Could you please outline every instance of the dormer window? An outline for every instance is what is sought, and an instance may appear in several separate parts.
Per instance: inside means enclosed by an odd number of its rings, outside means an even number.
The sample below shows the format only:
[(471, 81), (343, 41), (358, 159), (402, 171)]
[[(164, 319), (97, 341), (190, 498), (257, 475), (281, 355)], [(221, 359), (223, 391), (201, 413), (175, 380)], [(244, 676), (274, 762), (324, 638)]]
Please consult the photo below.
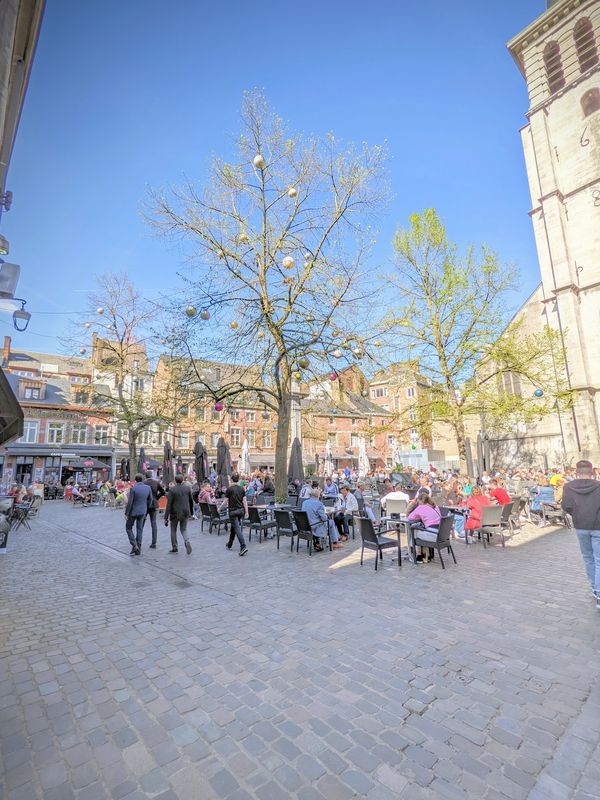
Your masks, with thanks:
[(40, 399), (40, 389), (37, 387), (26, 387), (24, 390), (24, 399), (29, 400)]
[(592, 23), (589, 18), (582, 18), (576, 24), (574, 30), (574, 41), (581, 72), (585, 72), (597, 64), (599, 60)]
[(543, 57), (550, 93), (553, 94), (564, 87), (565, 81), (560, 50), (558, 43), (554, 41), (548, 43), (544, 50)]

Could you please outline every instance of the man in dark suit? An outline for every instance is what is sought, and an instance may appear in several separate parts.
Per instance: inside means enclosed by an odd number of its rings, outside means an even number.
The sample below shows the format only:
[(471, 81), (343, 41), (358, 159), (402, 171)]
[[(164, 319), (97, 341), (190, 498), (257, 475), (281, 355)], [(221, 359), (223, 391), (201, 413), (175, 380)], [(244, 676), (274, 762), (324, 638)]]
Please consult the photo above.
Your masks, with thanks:
[(156, 549), (157, 543), (157, 523), (156, 518), (158, 510), (158, 500), (166, 494), (161, 484), (153, 478), (151, 470), (147, 470), (145, 474), (146, 480), (144, 480), (144, 484), (150, 486), (152, 493), (154, 502), (148, 513), (148, 516), (150, 520), (152, 535), (152, 542), (150, 546), (151, 549)]
[[(154, 505), (154, 501), (151, 488), (143, 483), (143, 478), (142, 474), (136, 474), (135, 479), (136, 483), (130, 489), (127, 503), (125, 511), (126, 521), (126, 530), (130, 543), (132, 547), (130, 555), (140, 555), (142, 542), (143, 530), (145, 518), (150, 509)], [(134, 521), (136, 525), (136, 536), (134, 539), (133, 530)]]
[(179, 522), (180, 531), (184, 540), (187, 554), (191, 554), (192, 550), (191, 544), (187, 532), (187, 524), (189, 517), (193, 516), (193, 504), (192, 493), (189, 485), (183, 483), (183, 477), (180, 473), (175, 476), (175, 486), (171, 487), (167, 494), (167, 504), (165, 512), (165, 525), (171, 524), (171, 539), (172, 549), (168, 552), (173, 553), (178, 553), (177, 536), (177, 527)]

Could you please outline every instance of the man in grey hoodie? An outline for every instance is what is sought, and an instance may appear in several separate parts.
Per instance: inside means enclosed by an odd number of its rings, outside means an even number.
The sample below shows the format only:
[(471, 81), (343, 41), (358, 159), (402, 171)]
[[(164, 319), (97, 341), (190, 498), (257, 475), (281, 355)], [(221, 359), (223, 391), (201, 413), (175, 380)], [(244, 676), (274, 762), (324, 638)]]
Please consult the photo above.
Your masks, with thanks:
[(592, 592), (596, 600), (596, 607), (600, 610), (600, 482), (593, 479), (593, 467), (591, 462), (582, 460), (576, 463), (576, 478), (565, 485), (563, 491), (562, 508), (572, 517), (586, 571), (592, 587)]

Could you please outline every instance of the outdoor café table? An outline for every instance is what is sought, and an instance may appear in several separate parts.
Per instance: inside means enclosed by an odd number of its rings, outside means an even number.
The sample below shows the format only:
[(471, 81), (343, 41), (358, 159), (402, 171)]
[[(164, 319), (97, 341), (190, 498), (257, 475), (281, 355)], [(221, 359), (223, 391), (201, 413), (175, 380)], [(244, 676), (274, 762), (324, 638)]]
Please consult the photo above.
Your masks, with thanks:
[[(470, 513), (470, 509), (465, 506), (458, 506), (455, 505), (451, 506), (445, 506), (443, 507), (454, 514), (460, 514), (465, 516), (465, 522), (468, 518)], [(469, 544), (468, 538), (468, 533), (465, 528), (465, 543), (467, 547)]]
[(400, 542), (401, 525), (407, 537), (407, 545), (408, 551), (407, 556), (411, 563), (416, 564), (416, 555), (412, 530), (411, 523), (406, 516), (384, 516), (380, 518), (382, 521), (395, 526), (399, 544)]

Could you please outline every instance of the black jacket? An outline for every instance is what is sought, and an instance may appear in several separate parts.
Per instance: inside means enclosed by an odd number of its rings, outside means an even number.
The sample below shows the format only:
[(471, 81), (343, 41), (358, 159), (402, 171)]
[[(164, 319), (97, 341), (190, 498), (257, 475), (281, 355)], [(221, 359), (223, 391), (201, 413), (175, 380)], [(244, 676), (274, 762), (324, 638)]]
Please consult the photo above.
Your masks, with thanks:
[(156, 480), (152, 478), (148, 478), (143, 481), (146, 485), (150, 486), (155, 501), (156, 501), (165, 495), (165, 491), (161, 484)]
[(170, 519), (180, 520), (190, 518), (193, 514), (193, 509), (192, 494), (189, 486), (184, 484), (176, 484), (167, 492), (167, 505), (165, 511), (165, 523)]
[(592, 479), (582, 478), (566, 483), (563, 489), (562, 508), (573, 517), (574, 528), (582, 530), (600, 530), (600, 482)]

